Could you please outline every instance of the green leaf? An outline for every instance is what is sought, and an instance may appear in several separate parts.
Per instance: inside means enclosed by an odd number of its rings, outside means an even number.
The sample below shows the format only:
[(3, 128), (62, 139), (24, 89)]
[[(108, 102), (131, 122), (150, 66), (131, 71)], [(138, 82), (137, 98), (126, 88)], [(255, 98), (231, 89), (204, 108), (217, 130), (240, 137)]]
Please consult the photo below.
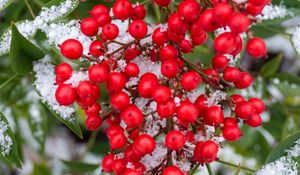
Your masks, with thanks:
[(290, 84), (295, 84), (300, 85), (300, 77), (287, 73), (277, 73), (274, 78), (278, 78), (279, 80), (283, 82), (285, 81), (289, 83)]
[(26, 74), (31, 71), (33, 67), (32, 62), (36, 60), (38, 60), (44, 57), (45, 55), (43, 51), (33, 44), (28, 40), (20, 33), (14, 23), (11, 27), (12, 31), (12, 35), (10, 49), (9, 57), (10, 59), (10, 64), (12, 68), (16, 73), (21, 74)]
[(68, 161), (62, 160), (62, 161), (67, 167), (70, 172), (84, 173), (88, 172), (92, 172), (96, 170), (98, 167), (99, 169), (99, 164), (94, 164), (79, 162), (72, 161)]
[(279, 158), (285, 155), (286, 154), (285, 151), (288, 150), (295, 145), (295, 140), (296, 142), (299, 138), (300, 140), (300, 132), (298, 132), (288, 137), (282, 141), (274, 148), (273, 149), (269, 154), (265, 163), (268, 163), (273, 162)]
[(9, 146), (6, 148), (1, 147), (4, 145), (1, 145), (0, 146), (0, 159), (4, 160), (7, 163), (11, 165), (14, 165), (20, 168), (21, 168), (22, 165), (18, 150), (18, 145), (15, 138), (13, 133), (5, 116), (1, 113), (0, 114), (0, 127), (3, 132), (4, 129), (4, 132), (2, 136), (1, 135), (1, 139), (4, 139), (4, 142), (5, 146)]
[(270, 61), (265, 64), (262, 68), (260, 73), (261, 73), (262, 76), (269, 77), (275, 74), (279, 68), (280, 67), (283, 56), (281, 53), (280, 55), (279, 55)]
[(272, 0), (272, 4), (278, 5), (283, 4), (287, 7), (290, 8), (288, 7), (300, 8), (300, 0), (283, 0), (285, 1), (281, 0)]
[(0, 8), (0, 13), (2, 11), (10, 5), (13, 1), (14, 0), (9, 0), (5, 2)]

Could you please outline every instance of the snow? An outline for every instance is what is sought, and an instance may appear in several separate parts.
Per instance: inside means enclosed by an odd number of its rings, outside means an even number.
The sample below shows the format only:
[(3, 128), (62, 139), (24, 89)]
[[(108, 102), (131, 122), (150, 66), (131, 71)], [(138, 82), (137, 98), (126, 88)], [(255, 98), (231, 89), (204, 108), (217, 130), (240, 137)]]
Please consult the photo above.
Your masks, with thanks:
[(273, 5), (272, 4), (265, 6), (265, 7), (262, 12), (262, 15), (257, 16), (257, 19), (262, 20), (272, 20), (278, 18), (282, 18), (288, 16), (293, 16), (293, 13), (288, 10), (284, 5)]
[(151, 155), (149, 155), (149, 154), (145, 156), (141, 159), (141, 164), (142, 162), (145, 166), (146, 170), (150, 170), (159, 165), (163, 160), (167, 154), (168, 150), (164, 143), (164, 141), (157, 141), (156, 143), (156, 147), (154, 151), (153, 151)]
[(6, 7), (7, 3), (11, 0), (1, 0), (0, 3), (0, 9), (2, 9), (5, 5)]
[(70, 79), (64, 82), (64, 84), (71, 84), (72, 86), (72, 87), (76, 88), (79, 84), (81, 82), (85, 80), (89, 80), (88, 73), (87, 71), (73, 71), (72, 75)]
[(4, 157), (10, 154), (13, 144), (12, 138), (8, 135), (7, 131), (9, 127), (7, 123), (3, 121), (0, 121), (0, 150), (3, 157), (4, 155)]
[(292, 34), (292, 38), (291, 39), (294, 47), (298, 53), (299, 55), (300, 53), (300, 26), (298, 26), (294, 31)]
[(47, 104), (53, 111), (65, 120), (69, 121), (70, 122), (74, 120), (74, 118), (73, 114), (76, 110), (72, 107), (68, 107), (59, 105), (55, 98), (55, 93), (58, 86), (56, 85), (55, 84), (55, 73), (54, 75), (55, 68), (53, 64), (42, 62), (36, 62), (34, 65), (33, 70), (35, 73), (35, 80), (34, 84), (36, 88), (40, 95), (42, 102)]

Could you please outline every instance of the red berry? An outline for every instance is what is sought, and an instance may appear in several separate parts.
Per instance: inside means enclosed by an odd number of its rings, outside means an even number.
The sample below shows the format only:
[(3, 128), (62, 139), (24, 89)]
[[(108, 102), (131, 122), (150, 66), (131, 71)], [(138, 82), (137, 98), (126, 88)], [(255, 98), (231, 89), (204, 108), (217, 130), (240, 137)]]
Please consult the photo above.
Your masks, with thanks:
[(214, 21), (215, 21), (220, 24), (224, 24), (229, 20), (233, 13), (233, 9), (232, 9), (231, 5), (230, 5), (226, 3), (220, 3), (216, 5), (213, 8), (213, 17)]
[(208, 32), (212, 32), (218, 28), (219, 28), (219, 24), (214, 21), (213, 15), (213, 11), (212, 9), (208, 9), (206, 10), (202, 13), (198, 19), (199, 26), (205, 31)]
[(79, 59), (82, 55), (83, 51), (83, 47), (81, 43), (77, 40), (73, 39), (69, 39), (65, 41), (60, 45), (60, 51), (64, 57), (68, 58), (69, 59), (74, 60)]
[(153, 90), (152, 95), (153, 100), (157, 102), (157, 103), (164, 104), (168, 102), (171, 98), (172, 94), (169, 88), (165, 86), (158, 86)]
[(222, 131), (224, 139), (228, 141), (235, 141), (239, 140), (242, 135), (242, 134), (239, 128), (237, 127), (239, 126), (224, 126), (226, 127), (222, 128)]
[(130, 98), (127, 93), (126, 93), (122, 91), (120, 92), (119, 92), (115, 94), (110, 97), (110, 101), (113, 108), (120, 111), (124, 110), (130, 103)]
[(169, 166), (165, 169), (164, 170), (162, 174), (163, 175), (183, 175), (183, 174), (179, 168), (175, 166)]
[(60, 63), (56, 68), (55, 70), (56, 74), (56, 76), (64, 80), (64, 81), (69, 79), (70, 77), (71, 79), (73, 69), (72, 68), (70, 65), (71, 64), (65, 63)]
[(263, 101), (261, 99), (257, 98), (250, 98), (248, 102), (252, 104), (251, 105), (255, 108), (255, 112), (259, 114), (265, 111), (265, 105)]
[(188, 28), (188, 24), (183, 20), (182, 20), (181, 16), (177, 13), (173, 13), (175, 14), (170, 15), (167, 22), (168, 23), (168, 27), (172, 32), (180, 34), (184, 34), (187, 30)]
[(153, 33), (152, 35), (152, 39), (155, 44), (159, 46), (163, 46), (164, 44), (168, 42), (168, 36), (167, 31), (162, 31), (161, 27), (157, 28), (156, 28)]
[(70, 85), (61, 84), (57, 89), (55, 95), (56, 99), (59, 104), (64, 106), (68, 106), (74, 103), (76, 99), (76, 93), (75, 89), (69, 86)]
[(134, 146), (130, 145), (125, 149), (124, 154), (124, 159), (129, 162), (136, 162), (140, 160), (141, 158), (140, 156), (136, 154), (133, 150), (133, 147)]
[(196, 0), (185, 0), (187, 1), (182, 1), (178, 6), (178, 12), (181, 17), (186, 21), (189, 22), (196, 20), (200, 12), (200, 6)]
[(265, 6), (264, 5), (262, 6), (257, 6), (250, 4), (252, 3), (247, 3), (246, 6), (246, 12), (251, 15), (255, 17), (256, 16), (262, 13), (263, 10)]
[(92, 116), (99, 115), (99, 113), (101, 109), (101, 107), (99, 103), (95, 103), (91, 106), (90, 106), (86, 109), (85, 110), (85, 114), (88, 116)]
[(254, 113), (249, 120), (246, 120), (246, 124), (251, 127), (259, 127), (262, 123), (262, 119), (260, 115), (256, 113)]
[(132, 5), (129, 0), (117, 0), (114, 4), (112, 8), (113, 13), (115, 17), (116, 18), (121, 20), (125, 20), (130, 17), (133, 11), (132, 6)]
[(93, 17), (96, 21), (99, 27), (102, 27), (106, 24), (111, 23), (111, 19), (112, 20), (109, 14), (110, 13), (102, 13)]
[[(192, 52), (193, 48), (193, 47), (190, 41), (185, 39), (184, 41), (183, 39), (179, 45), (180, 49), (183, 53), (188, 53)], [(188, 0), (191, 1), (195, 1), (193, 0)]]
[(200, 45), (205, 43), (207, 39), (207, 34), (208, 33), (204, 32), (198, 35), (193, 35), (191, 36), (192, 44), (195, 46)]
[(262, 57), (266, 55), (267, 49), (265, 42), (260, 38), (256, 37), (255, 37), (251, 39), (250, 39), (247, 44), (246, 49), (249, 55), (252, 56), (252, 57), (257, 59)]
[(106, 137), (107, 135), (108, 139), (111, 139), (114, 135), (119, 134), (124, 134), (124, 129), (119, 125), (114, 125), (110, 127), (109, 127), (106, 132)]
[(251, 103), (247, 102), (241, 102), (237, 104), (235, 110), (236, 116), (244, 120), (246, 120), (250, 119), (253, 114), (254, 114), (255, 110), (255, 109), (252, 105)]
[(184, 38), (185, 40), (185, 33), (178, 33), (171, 31), (173, 30), (168, 29), (167, 32), (169, 40), (173, 41), (171, 42), (180, 43)]
[(197, 108), (200, 115), (206, 110), (208, 106), (207, 105), (207, 99), (203, 93), (202, 95), (201, 95), (196, 99), (195, 104)]
[(127, 126), (131, 128), (135, 128), (142, 124), (143, 120), (143, 114), (140, 109), (136, 106), (132, 104), (133, 105), (129, 105), (126, 109), (122, 111), (120, 115), (122, 119), (126, 124)]
[(125, 175), (142, 175), (142, 173), (138, 171), (130, 169), (128, 169), (122, 174)]
[(118, 72), (111, 72), (106, 82), (106, 88), (108, 91), (109, 92), (118, 92), (122, 90), (125, 86), (126, 80), (123, 74), (122, 74)]
[(166, 7), (170, 4), (171, 0), (154, 0), (157, 5), (164, 7)]
[(99, 57), (104, 54), (105, 50), (105, 48), (103, 46), (103, 42), (99, 40), (94, 40), (91, 44), (89, 48), (89, 53), (94, 57)]
[(249, 27), (250, 23), (250, 21), (247, 16), (242, 13), (234, 13), (236, 14), (232, 15), (228, 23), (229, 26), (232, 32), (237, 33), (242, 33), (247, 31)]
[(210, 163), (216, 160), (217, 159), (218, 147), (218, 145), (213, 141), (210, 140), (202, 142), (197, 143), (197, 144), (194, 150), (194, 157), (197, 162), (202, 163)]
[(230, 96), (230, 99), (236, 104), (241, 103), (239, 102), (244, 102), (245, 101), (244, 97), (238, 94), (234, 94)]
[(134, 141), (133, 146), (133, 150), (136, 154), (141, 155), (151, 154), (154, 150), (156, 146), (154, 138), (147, 134), (142, 134)]
[(249, 0), (249, 3), (254, 4), (252, 5), (259, 6), (265, 5), (269, 2), (266, 0)]
[(181, 84), (183, 89), (189, 91), (196, 89), (201, 83), (202, 81), (202, 77), (197, 73), (193, 71), (191, 71), (184, 73), (184, 74), (181, 79)]
[(89, 115), (86, 121), (86, 126), (88, 130), (95, 130), (99, 129), (103, 121), (102, 120), (99, 116), (100, 115), (91, 115), (90, 117)]
[[(138, 85), (138, 91), (141, 97), (147, 98), (151, 98), (152, 96), (153, 89), (158, 86), (159, 86), (159, 83), (157, 78), (156, 75), (155, 75), (151, 73), (148, 73), (152, 76), (148, 78), (143, 75), (140, 80), (139, 84)], [(144, 79), (143, 77), (144, 76)]]
[(119, 125), (121, 121), (121, 120), (120, 116), (114, 114), (110, 114), (112, 115), (108, 115), (110, 116), (105, 120), (109, 128), (110, 127), (115, 125)]
[(230, 82), (237, 82), (239, 81), (241, 77), (241, 73), (240, 70), (235, 67), (229, 66), (231, 67), (228, 67), (224, 70), (223, 75), (224, 80)]
[(181, 105), (177, 108), (177, 111), (176, 109), (178, 119), (179, 119), (186, 122), (193, 123), (196, 119), (197, 121), (198, 115), (198, 110), (196, 106), (192, 103), (189, 101), (183, 101), (179, 104)]
[(140, 20), (136, 20), (132, 22), (131, 22), (128, 28), (128, 30), (131, 36), (138, 40), (140, 40), (144, 38), (147, 34), (148, 30), (147, 24), (144, 21)]
[(99, 5), (94, 6), (90, 12), (89, 10), (89, 14), (94, 17), (95, 17), (103, 13), (109, 13), (109, 11), (108, 7), (104, 6), (106, 5), (99, 4)]
[(162, 75), (169, 78), (173, 78), (176, 77), (177, 74), (179, 70), (178, 63), (177, 65), (176, 61), (172, 60), (166, 60), (168, 61), (164, 61), (161, 66), (161, 71)]
[(216, 106), (210, 106), (212, 107), (208, 107), (205, 111), (203, 115), (203, 119), (205, 123), (205, 124), (213, 126), (219, 126), (222, 122), (223, 124), (224, 119), (224, 115), (222, 109), (220, 107)]
[(238, 126), (237, 119), (228, 117), (226, 118), (225, 118), (223, 123), (224, 125), (224, 127), (235, 126), (237, 127)]
[(88, 73), (89, 79), (95, 83), (100, 83), (105, 82), (109, 75), (109, 72), (106, 67), (100, 64), (94, 64), (96, 65), (92, 65), (89, 69)]
[(136, 77), (138, 76), (140, 71), (138, 65), (132, 62), (133, 63), (128, 63), (125, 67), (125, 72), (127, 76), (132, 77)]
[(172, 150), (178, 150), (182, 148), (184, 146), (185, 142), (185, 136), (181, 133), (183, 132), (178, 131), (174, 131), (176, 130), (168, 132), (165, 138), (165, 142), (167, 147)]
[(140, 56), (140, 50), (135, 46), (133, 47), (127, 48), (125, 51), (124, 55), (124, 59), (128, 61), (130, 61), (137, 57), (139, 54)]
[(218, 69), (224, 69), (226, 66), (227, 68), (227, 66), (229, 62), (229, 60), (226, 56), (222, 55), (217, 55), (213, 58), (212, 63), (213, 68)]
[(112, 165), (114, 160), (114, 156), (113, 154), (109, 154), (105, 156), (104, 157), (102, 161), (102, 168), (103, 172), (109, 172), (107, 173), (113, 172), (112, 167)]
[(217, 53), (220, 54), (230, 54), (236, 50), (237, 42), (236, 35), (230, 32), (225, 32), (219, 35), (218, 35), (214, 41), (214, 47)]
[(127, 139), (125, 135), (123, 134), (125, 133), (116, 133), (110, 137), (109, 143), (111, 147), (111, 149), (120, 149), (124, 147), (127, 143)]
[(119, 175), (123, 174), (123, 173), (126, 169), (126, 162), (122, 159), (115, 159), (112, 163), (112, 168), (113, 172), (117, 175)]
[(107, 40), (112, 40), (116, 38), (119, 34), (119, 30), (118, 26), (112, 23), (107, 23), (109, 24), (105, 24), (102, 29), (102, 36)]
[(235, 83), (235, 88), (240, 89), (244, 89), (248, 87), (252, 84), (253, 80), (252, 76), (249, 73), (245, 72), (241, 72), (241, 73), (239, 81), (235, 82), (234, 85)]
[(201, 35), (204, 33), (207, 33), (203, 30), (202, 25), (199, 21), (198, 19), (197, 21), (195, 21), (189, 24), (189, 32), (191, 36), (191, 37)]
[(78, 96), (83, 99), (91, 97), (93, 97), (95, 89), (96, 88), (94, 87), (98, 85), (94, 85), (94, 84), (89, 81), (84, 81), (80, 82), (76, 90)]
[(157, 110), (158, 115), (162, 118), (168, 118), (170, 117), (175, 113), (176, 109), (176, 105), (173, 99), (170, 99), (167, 103), (163, 104), (157, 104), (156, 110)]
[(133, 20), (143, 20), (145, 18), (146, 14), (146, 10), (144, 5), (137, 5), (133, 7), (133, 11), (130, 18)]
[(164, 47), (159, 50), (159, 54), (161, 61), (171, 60), (174, 59), (178, 58), (179, 53), (178, 52), (178, 51), (173, 45), (169, 44), (168, 45)]
[(80, 28), (82, 33), (87, 36), (91, 37), (96, 36), (98, 32), (99, 26), (96, 20), (92, 18), (86, 18), (82, 20), (80, 24)]

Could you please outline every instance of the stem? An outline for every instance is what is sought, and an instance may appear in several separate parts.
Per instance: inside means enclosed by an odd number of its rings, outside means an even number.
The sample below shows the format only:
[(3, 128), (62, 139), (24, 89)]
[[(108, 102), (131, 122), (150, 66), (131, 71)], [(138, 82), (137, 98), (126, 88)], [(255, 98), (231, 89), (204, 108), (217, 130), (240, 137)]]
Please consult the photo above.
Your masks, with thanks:
[(237, 168), (241, 168), (240, 169), (248, 171), (254, 173), (256, 172), (256, 170), (242, 166), (238, 165), (228, 162), (222, 160), (218, 160), (216, 161), (222, 164)]
[(1, 89), (7, 85), (8, 84), (19, 75), (17, 73), (15, 74), (5, 82), (1, 85), (0, 84), (0, 89)]
[(205, 164), (206, 166), (207, 170), (209, 174), (209, 175), (213, 175), (214, 174), (210, 166), (211, 165), (207, 163)]
[(191, 170), (190, 174), (192, 175), (196, 172), (200, 165), (199, 163)]
[(25, 0), (26, 5), (33, 19), (35, 19), (35, 15), (28, 1), (29, 0)]

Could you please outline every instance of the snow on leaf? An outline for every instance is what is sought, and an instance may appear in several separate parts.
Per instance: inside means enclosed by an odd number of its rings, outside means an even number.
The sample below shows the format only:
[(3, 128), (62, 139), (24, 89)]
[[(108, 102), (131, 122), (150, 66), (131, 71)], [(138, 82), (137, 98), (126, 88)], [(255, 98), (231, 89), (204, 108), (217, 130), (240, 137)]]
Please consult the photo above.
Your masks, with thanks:
[(9, 6), (13, 1), (14, 0), (1, 0), (0, 3), (0, 12)]

